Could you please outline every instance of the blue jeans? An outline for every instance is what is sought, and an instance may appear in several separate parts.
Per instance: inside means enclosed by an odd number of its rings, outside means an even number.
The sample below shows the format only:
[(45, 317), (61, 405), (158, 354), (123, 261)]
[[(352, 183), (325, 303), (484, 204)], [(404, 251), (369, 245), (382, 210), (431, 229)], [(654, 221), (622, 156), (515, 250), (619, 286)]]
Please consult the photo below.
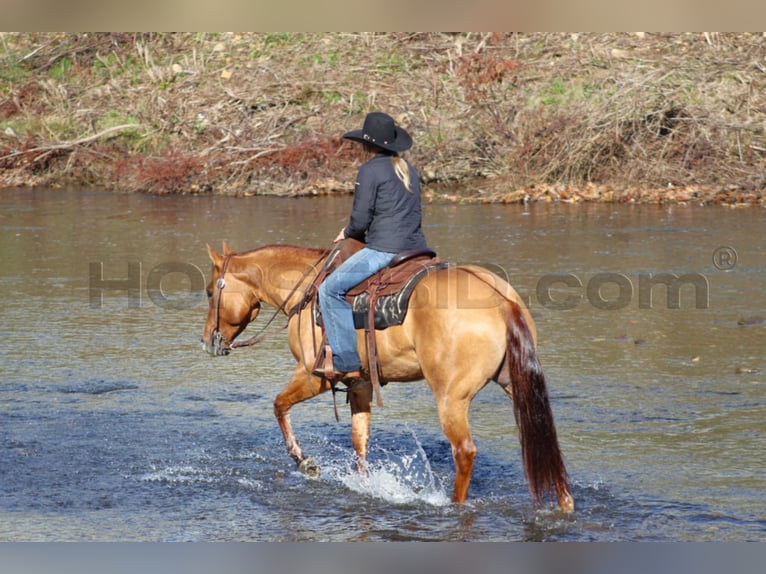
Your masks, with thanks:
[(351, 256), (323, 281), (319, 289), (319, 298), (323, 321), (328, 341), (333, 353), (333, 364), (336, 371), (346, 372), (360, 370), (361, 364), (357, 348), (357, 337), (354, 325), (352, 307), (345, 299), (346, 292), (387, 265), (396, 254), (378, 251), (365, 247)]

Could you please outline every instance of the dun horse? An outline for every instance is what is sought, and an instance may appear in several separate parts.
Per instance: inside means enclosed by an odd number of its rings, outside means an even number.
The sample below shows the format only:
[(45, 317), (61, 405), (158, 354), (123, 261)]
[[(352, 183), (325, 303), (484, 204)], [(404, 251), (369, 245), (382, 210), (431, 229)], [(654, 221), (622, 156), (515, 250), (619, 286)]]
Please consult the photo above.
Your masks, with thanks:
[[(476, 451), (469, 424), (469, 406), (477, 392), (494, 380), (512, 400), (519, 433), (523, 465), (531, 496), (537, 502), (555, 495), (562, 511), (571, 512), (574, 506), (558, 441), (543, 372), (536, 351), (536, 331), (531, 315), (514, 289), (498, 276), (479, 266), (455, 266), (428, 273), (413, 291), (404, 323), (377, 332), (377, 346), (381, 383), (426, 380), (435, 398), (441, 427), (451, 445), (456, 472), (452, 500), (460, 503), (467, 499)], [(290, 407), (331, 389), (329, 381), (311, 374), (320, 335), (310, 306), (300, 309), (303, 296), (327, 253), (314, 248), (274, 245), (235, 254), (225, 241), (222, 255), (207, 247), (214, 268), (208, 290), (209, 308), (202, 339), (205, 349), (212, 355), (224, 355), (238, 345), (233, 341), (257, 316), (263, 302), (288, 315), (288, 337), (290, 350), (298, 363), (289, 382), (274, 402), (274, 411), (289, 454), (304, 472), (319, 471), (302, 451), (291, 424)], [(370, 435), (371, 394), (351, 395), (351, 434), (353, 446), (363, 469)], [(368, 361), (363, 342), (363, 331), (359, 331), (360, 353), (363, 365)]]

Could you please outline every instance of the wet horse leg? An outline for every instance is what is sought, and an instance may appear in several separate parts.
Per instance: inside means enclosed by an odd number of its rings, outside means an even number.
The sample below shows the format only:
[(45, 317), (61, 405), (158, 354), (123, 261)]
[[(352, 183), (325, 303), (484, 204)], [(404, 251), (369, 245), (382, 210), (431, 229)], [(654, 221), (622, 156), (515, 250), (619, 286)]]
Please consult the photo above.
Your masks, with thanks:
[(468, 418), (468, 411), (470, 404), (470, 399), (458, 400), (454, 399), (438, 401), (438, 413), (442, 429), (451, 444), (453, 459), (455, 467), (455, 480), (452, 501), (460, 503), (467, 499), (472, 472), (477, 450), (471, 434)]
[(359, 381), (349, 389), (349, 400), (351, 409), (352, 419), (351, 437), (353, 446), (357, 456), (358, 471), (366, 474), (366, 459), (370, 436), (371, 408), (373, 393), (372, 384), (368, 381)]
[(297, 368), (294, 376), (283, 391), (276, 396), (274, 403), (274, 412), (283, 435), (287, 452), (293, 459), (301, 470), (307, 474), (314, 476), (318, 475), (319, 469), (310, 459), (305, 457), (293, 430), (290, 419), (290, 410), (292, 406), (329, 389), (329, 384), (309, 375), (302, 366)]

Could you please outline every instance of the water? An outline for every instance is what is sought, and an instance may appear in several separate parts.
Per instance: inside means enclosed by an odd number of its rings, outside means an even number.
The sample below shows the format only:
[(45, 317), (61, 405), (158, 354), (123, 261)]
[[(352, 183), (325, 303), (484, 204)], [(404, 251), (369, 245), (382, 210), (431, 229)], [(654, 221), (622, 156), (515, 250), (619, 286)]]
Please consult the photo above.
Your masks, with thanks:
[[(0, 540), (284, 541), (517, 541), (766, 540), (765, 418), (766, 252), (762, 231), (765, 213), (760, 209), (596, 205), (426, 206), (426, 236), (442, 257), (461, 262), (480, 262), (504, 271), (529, 303), (538, 325), (541, 355), (578, 511), (571, 517), (529, 503), (511, 406), (500, 389), (491, 384), (475, 399), (470, 416), (479, 451), (467, 506), (450, 504), (453, 471), (449, 444), (440, 431), (432, 397), (425, 384), (389, 385), (384, 390), (384, 409), (374, 409), (369, 477), (355, 474), (347, 410), (336, 424), (329, 395), (294, 407), (292, 420), (305, 452), (321, 462), (323, 477), (313, 481), (294, 471), (272, 413), (272, 402), (293, 369), (284, 334), (224, 358), (207, 357), (198, 344), (207, 308), (200, 284), (210, 276), (205, 242), (219, 249), (222, 239), (241, 250), (272, 243), (327, 246), (345, 221), (351, 198), (292, 199), (128, 196), (65, 190), (7, 191), (0, 192), (0, 285), (3, 289), (0, 367)], [(641, 305), (641, 277), (661, 272), (696, 280), (683, 284), (677, 297), (655, 286), (650, 305)]]

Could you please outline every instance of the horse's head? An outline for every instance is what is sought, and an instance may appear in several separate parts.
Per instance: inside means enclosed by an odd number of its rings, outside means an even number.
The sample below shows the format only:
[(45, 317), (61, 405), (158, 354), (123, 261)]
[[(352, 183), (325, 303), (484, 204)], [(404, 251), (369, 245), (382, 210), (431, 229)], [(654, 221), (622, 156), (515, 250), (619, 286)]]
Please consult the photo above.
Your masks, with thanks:
[(207, 287), (207, 292), (209, 307), (202, 338), (203, 348), (212, 355), (227, 355), (235, 338), (257, 317), (260, 310), (261, 302), (247, 274), (232, 262), (234, 255), (228, 244), (223, 242), (223, 255), (217, 254), (208, 244), (207, 248), (213, 265), (211, 280)]

